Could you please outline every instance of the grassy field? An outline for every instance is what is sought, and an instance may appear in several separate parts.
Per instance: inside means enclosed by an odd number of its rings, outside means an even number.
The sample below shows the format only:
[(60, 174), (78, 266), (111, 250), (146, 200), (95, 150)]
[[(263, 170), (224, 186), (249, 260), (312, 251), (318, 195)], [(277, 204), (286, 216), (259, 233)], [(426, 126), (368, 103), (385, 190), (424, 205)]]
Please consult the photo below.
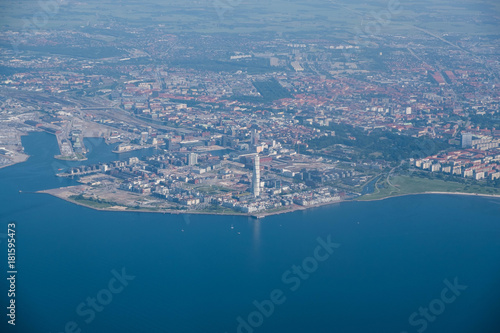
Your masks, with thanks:
[(378, 182), (374, 193), (362, 196), (357, 200), (375, 200), (393, 196), (422, 193), (427, 192), (455, 192), (466, 193), (489, 194), (493, 194), (500, 195), (500, 189), (496, 188), (476, 185), (464, 184), (447, 181), (408, 176), (395, 176), (390, 178), (390, 185), (387, 181), (387, 179), (384, 175)]
[(235, 210), (228, 208), (220, 206), (211, 206), (211, 207), (201, 210), (198, 212), (205, 213), (214, 214), (214, 213), (219, 214), (223, 214), (236, 215), (234, 214), (240, 215), (244, 215), (244, 214)]
[(197, 191), (210, 195), (217, 194), (221, 192), (229, 192), (233, 191), (231, 189), (220, 186), (216, 186), (202, 185), (204, 186), (195, 187), (194, 189)]
[(96, 199), (86, 198), (80, 195), (74, 195), (67, 198), (77, 203), (94, 208), (99, 209), (105, 209), (117, 205), (116, 203), (105, 201), (106, 200)]
[(288, 90), (283, 87), (274, 79), (270, 80), (257, 82), (254, 82), (253, 84), (263, 98), (264, 101), (271, 101), (284, 98), (290, 98), (292, 97)]

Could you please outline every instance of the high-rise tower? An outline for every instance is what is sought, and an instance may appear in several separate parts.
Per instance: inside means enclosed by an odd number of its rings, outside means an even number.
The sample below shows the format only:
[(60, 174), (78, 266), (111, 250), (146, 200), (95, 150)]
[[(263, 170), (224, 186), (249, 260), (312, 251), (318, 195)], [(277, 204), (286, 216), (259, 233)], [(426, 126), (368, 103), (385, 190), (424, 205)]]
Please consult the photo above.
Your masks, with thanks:
[(260, 158), (258, 154), (255, 155), (253, 173), (252, 183), (253, 193), (254, 197), (259, 197), (260, 193)]
[(190, 153), (188, 156), (188, 165), (194, 165), (198, 163), (198, 154), (194, 153)]
[(254, 128), (251, 132), (251, 138), (250, 143), (253, 147), (254, 146), (258, 145), (259, 141), (259, 134), (257, 130), (255, 129)]
[(462, 148), (471, 148), (472, 146), (472, 134), (470, 133), (463, 133), (462, 136)]

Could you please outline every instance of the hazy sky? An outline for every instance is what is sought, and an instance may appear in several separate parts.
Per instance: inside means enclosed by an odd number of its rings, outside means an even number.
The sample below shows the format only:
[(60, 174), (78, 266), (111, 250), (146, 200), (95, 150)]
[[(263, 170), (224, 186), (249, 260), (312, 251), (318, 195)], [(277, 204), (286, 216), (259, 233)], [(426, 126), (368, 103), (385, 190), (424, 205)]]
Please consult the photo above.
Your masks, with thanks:
[(410, 29), (413, 25), (441, 33), (500, 34), (495, 16), (499, 15), (500, 2), (495, 0), (480, 1), (476, 0), (422, 0), (416, 1), (394, 0), (373, 0), (369, 1), (353, 0), (230, 0), (187, 0), (183, 1), (161, 0), (138, 1), (94, 0), (81, 1), (71, 0), (37, 0), (25, 1), (2, 0), (0, 4), (0, 20), (3, 30), (10, 29), (19, 30), (28, 25), (36, 26), (37, 30), (52, 29), (70, 29), (88, 25), (104, 26), (119, 23), (132, 27), (143, 27), (161, 24), (175, 32), (240, 32), (285, 31), (323, 32), (330, 29), (336, 29), (352, 31), (369, 21), (384, 22), (382, 32), (388, 33)]

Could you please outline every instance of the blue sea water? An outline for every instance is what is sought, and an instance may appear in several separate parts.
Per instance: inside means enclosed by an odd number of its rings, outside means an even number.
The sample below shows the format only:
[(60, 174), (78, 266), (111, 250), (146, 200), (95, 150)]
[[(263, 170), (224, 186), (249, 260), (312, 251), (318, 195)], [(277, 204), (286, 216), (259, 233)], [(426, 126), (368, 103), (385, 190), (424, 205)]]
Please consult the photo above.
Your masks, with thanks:
[[(55, 171), (81, 163), (57, 161), (52, 157), (58, 153), (55, 137), (45, 133), (35, 133), (23, 138), (26, 151), (31, 156), (27, 162), (0, 170), (0, 233), (7, 233), (7, 222), (16, 221), (17, 280), (16, 285), (16, 327), (7, 325), (7, 317), (3, 313), (0, 332), (81, 332), (98, 333), (121, 332), (293, 332), (343, 333), (360, 332), (500, 332), (500, 199), (444, 195), (417, 195), (372, 202), (349, 202), (256, 220), (244, 217), (95, 211), (34, 191), (75, 184), (72, 180), (55, 177)], [(153, 152), (143, 151), (117, 156), (100, 139), (90, 139), (85, 144), (92, 149), (87, 164)], [(2, 307), (7, 314), (7, 239), (1, 234), (0, 251), (3, 255), (0, 288)], [(318, 238), (338, 244), (326, 260), (327, 250), (318, 243)], [(454, 294), (444, 281), (453, 282), (464, 287)], [(92, 309), (92, 298), (100, 299), (104, 305)], [(125, 272), (129, 279), (122, 283), (114, 277)], [(293, 265), (303, 266), (300, 273), (293, 273)], [(271, 298), (281, 304), (268, 305)], [(418, 314), (431, 306), (431, 312)], [(414, 324), (408, 322), (413, 313)]]

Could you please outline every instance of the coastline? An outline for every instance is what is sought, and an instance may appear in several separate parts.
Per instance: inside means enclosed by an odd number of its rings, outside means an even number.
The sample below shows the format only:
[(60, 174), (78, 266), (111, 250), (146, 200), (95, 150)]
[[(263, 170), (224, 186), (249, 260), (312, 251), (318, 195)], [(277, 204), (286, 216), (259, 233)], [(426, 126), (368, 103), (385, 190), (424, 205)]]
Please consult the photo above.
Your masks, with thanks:
[(190, 210), (175, 210), (171, 209), (159, 210), (154, 210), (130, 208), (129, 207), (117, 205), (105, 208), (101, 208), (95, 207), (73, 200), (68, 197), (54, 193), (53, 190), (59, 190), (57, 189), (51, 189), (47, 190), (40, 190), (33, 193), (47, 194), (52, 196), (80, 206), (99, 211), (120, 212), (134, 212), (147, 213), (170, 214), (186, 214), (209, 215), (236, 216), (241, 216), (252, 217), (258, 219), (264, 218), (268, 216), (277, 215), (298, 211), (302, 211), (314, 208), (335, 204), (338, 204), (344, 201), (339, 201), (323, 203), (307, 206), (300, 206), (293, 204), (293, 205), (284, 207), (280, 210), (267, 212), (244, 213), (232, 212), (227, 213), (221, 212), (214, 212)]
[(159, 210), (154, 210), (130, 208), (129, 207), (117, 205), (105, 208), (99, 208), (84, 204), (68, 198), (51, 192), (53, 190), (42, 190), (34, 193), (48, 194), (55, 197), (80, 206), (99, 211), (118, 212), (136, 212), (145, 213), (170, 214), (174, 215), (185, 214), (210, 215), (233, 216), (241, 216), (252, 217), (257, 219), (261, 219), (270, 216), (284, 214), (299, 211), (304, 211), (310, 209), (322, 207), (335, 204), (340, 204), (344, 202), (354, 202), (352, 201), (363, 202), (378, 201), (398, 197), (413, 195), (427, 195), (431, 194), (444, 195), (457, 195), (483, 197), (498, 198), (500, 199), (500, 195), (496, 195), (475, 193), (451, 192), (440, 192), (432, 191), (417, 193), (412, 193), (389, 196), (381, 198), (364, 200), (358, 200), (358, 198), (351, 200), (346, 200), (333, 202), (321, 203), (309, 206), (299, 206), (295, 204), (277, 211), (249, 213), (243, 213), (231, 212), (227, 213), (221, 212), (212, 212), (191, 210), (175, 210), (171, 209)]
[(475, 193), (457, 192), (449, 192), (429, 191), (425, 191), (427, 192), (408, 193), (388, 196), (380, 198), (370, 199), (358, 200), (358, 198), (354, 201), (363, 202), (378, 201), (387, 199), (392, 198), (405, 196), (416, 195), (434, 194), (443, 195), (455, 195), (472, 196), (487, 197), (500, 198), (500, 195), (488, 194)]
[(18, 164), (26, 162), (29, 159), (30, 155), (24, 154), (18, 156), (21, 158), (13, 160), (12, 163), (7, 164), (0, 166), (0, 169), (12, 166)]

